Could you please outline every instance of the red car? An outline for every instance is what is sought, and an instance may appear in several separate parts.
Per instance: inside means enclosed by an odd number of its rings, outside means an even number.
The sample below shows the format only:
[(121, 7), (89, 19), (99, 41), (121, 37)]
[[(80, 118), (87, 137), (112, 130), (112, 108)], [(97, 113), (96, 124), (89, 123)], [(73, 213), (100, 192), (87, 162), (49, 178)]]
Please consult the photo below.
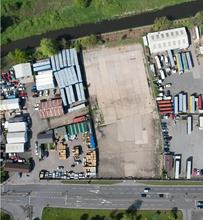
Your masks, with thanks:
[(56, 94), (55, 93), (54, 98), (59, 97), (60, 97), (60, 94)]
[(5, 79), (5, 75), (6, 74), (2, 73), (2, 78)]
[(9, 72), (7, 72), (7, 76), (10, 77), (11, 77)]
[(173, 113), (171, 116), (171, 117), (173, 121), (175, 117)]
[(194, 168), (194, 176), (198, 175), (197, 174), (197, 170), (198, 169)]
[(27, 96), (27, 93), (21, 93), (20, 97), (21, 95), (21, 97), (26, 96)]

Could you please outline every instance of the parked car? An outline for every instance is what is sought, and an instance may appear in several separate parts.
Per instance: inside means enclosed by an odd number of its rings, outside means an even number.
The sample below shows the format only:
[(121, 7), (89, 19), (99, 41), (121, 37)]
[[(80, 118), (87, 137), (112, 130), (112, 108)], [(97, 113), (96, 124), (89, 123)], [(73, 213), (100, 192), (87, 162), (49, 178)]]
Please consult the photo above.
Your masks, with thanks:
[(52, 94), (53, 96), (56, 92), (56, 89), (53, 89)]
[(164, 197), (164, 194), (159, 194), (159, 197), (162, 197), (160, 198)]
[(151, 188), (146, 188), (145, 187), (144, 192), (150, 192), (151, 190)]
[(27, 96), (27, 93), (21, 93), (20, 95), (21, 97), (26, 96)]
[(38, 142), (36, 140), (35, 145), (35, 154), (38, 155)]
[(27, 161), (24, 159), (18, 159), (18, 162), (21, 163), (25, 163)]
[(165, 84), (164, 87), (167, 88), (172, 86), (172, 83), (167, 83), (169, 84)]
[(39, 93), (40, 98), (42, 95), (43, 97), (43, 91), (42, 89)]
[(144, 194), (141, 194), (141, 197), (146, 197), (148, 195)]
[(55, 93), (54, 98), (59, 97), (60, 97), (60, 94), (56, 94)]
[(28, 115), (27, 120), (28, 124), (32, 123), (31, 122), (30, 117)]
[(203, 209), (203, 206), (197, 206), (197, 209)]
[(37, 106), (33, 109), (37, 111), (39, 110), (39, 107)]
[(170, 96), (170, 90), (167, 90), (166, 94), (168, 95), (166, 96)]
[(24, 91), (25, 89), (25, 87), (19, 87), (18, 90), (20, 91)]
[(200, 173), (201, 173), (202, 176), (203, 174), (203, 170), (202, 168)]
[(45, 151), (45, 156), (47, 159), (48, 155), (48, 151)]
[(49, 90), (46, 90), (45, 94), (47, 95), (45, 96), (49, 96)]
[(197, 175), (200, 175), (200, 171), (201, 170), (197, 169)]
[(58, 170), (64, 169), (64, 166), (58, 166), (57, 169)]
[(195, 177), (197, 174), (197, 170), (198, 169), (194, 168), (194, 172), (193, 173)]
[(18, 178), (21, 178), (22, 176), (22, 172), (19, 172), (18, 174)]
[(197, 205), (203, 205), (203, 201), (197, 201)]
[(46, 99), (41, 99), (40, 102), (46, 102), (48, 100)]

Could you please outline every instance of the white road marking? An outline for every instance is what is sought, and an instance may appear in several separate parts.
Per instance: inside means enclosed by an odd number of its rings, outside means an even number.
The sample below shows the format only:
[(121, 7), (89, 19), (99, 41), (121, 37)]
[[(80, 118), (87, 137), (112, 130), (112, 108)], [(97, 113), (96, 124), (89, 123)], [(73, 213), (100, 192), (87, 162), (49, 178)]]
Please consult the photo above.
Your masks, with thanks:
[(150, 206), (155, 206), (155, 204), (150, 204)]
[(117, 194), (117, 192), (112, 192), (112, 194)]
[(134, 192), (134, 194), (139, 194), (139, 192)]
[(163, 206), (163, 204), (158, 204), (158, 206)]
[(109, 190), (115, 190), (115, 188), (109, 188)]
[(88, 203), (82, 203), (82, 205), (86, 205)]
[(197, 190), (203, 190), (202, 188), (198, 188)]
[(125, 204), (120, 204), (118, 205), (123, 206)]
[(93, 200), (98, 200), (96, 199), (90, 199)]
[(89, 205), (94, 205), (94, 203), (90, 203)]
[(174, 190), (174, 188), (169, 188), (169, 190)]
[(81, 189), (85, 189), (83, 188), (78, 188)]
[(74, 189), (78, 189), (76, 188), (71, 188)]

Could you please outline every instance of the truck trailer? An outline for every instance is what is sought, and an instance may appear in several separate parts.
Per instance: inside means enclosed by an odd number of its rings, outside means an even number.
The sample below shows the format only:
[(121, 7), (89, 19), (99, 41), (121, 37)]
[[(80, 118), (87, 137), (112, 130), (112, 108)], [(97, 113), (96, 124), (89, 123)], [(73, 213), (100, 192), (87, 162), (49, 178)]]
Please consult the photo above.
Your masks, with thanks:
[(190, 113), (195, 113), (195, 98), (192, 94), (192, 96), (190, 96)]
[(183, 94), (183, 101), (182, 105), (183, 107), (182, 112), (185, 113), (187, 112), (187, 98), (186, 94)]
[(178, 97), (176, 95), (173, 100), (174, 102), (174, 107), (173, 105), (174, 109), (174, 114), (178, 114)]
[(192, 130), (192, 116), (188, 116), (187, 119), (187, 134), (191, 134)]
[(178, 95), (178, 102), (179, 100), (178, 104), (179, 102), (178, 106), (179, 112), (182, 112), (183, 110), (183, 95), (184, 94), (180, 93)]
[(163, 70), (159, 70), (161, 78), (163, 81), (165, 78), (165, 74)]
[(192, 69), (193, 67), (191, 59), (191, 56), (189, 50), (188, 52), (186, 52), (187, 63), (188, 65), (188, 69)]
[(158, 69), (161, 69), (162, 65), (161, 67), (161, 63), (160, 60), (158, 56), (155, 56), (155, 59), (157, 66)]
[(181, 72), (183, 71), (183, 67), (180, 55), (179, 53), (175, 55), (176, 57), (177, 64), (178, 68), (178, 71)]
[(198, 97), (198, 100), (199, 110), (202, 110), (202, 97), (201, 93)]
[(169, 59), (171, 64), (171, 67), (174, 68), (175, 66), (174, 60), (172, 54), (171, 50), (166, 51), (168, 52)]
[(187, 70), (188, 68), (187, 61), (185, 53), (181, 53), (182, 63), (183, 61), (184, 70)]
[(180, 165), (180, 160), (176, 160), (175, 165), (175, 179), (179, 179), (179, 175)]
[(191, 168), (192, 170), (192, 165), (191, 161), (187, 161), (187, 179), (190, 179), (191, 171), (192, 171)]
[(199, 117), (199, 130), (203, 130), (203, 115), (202, 115), (200, 116)]

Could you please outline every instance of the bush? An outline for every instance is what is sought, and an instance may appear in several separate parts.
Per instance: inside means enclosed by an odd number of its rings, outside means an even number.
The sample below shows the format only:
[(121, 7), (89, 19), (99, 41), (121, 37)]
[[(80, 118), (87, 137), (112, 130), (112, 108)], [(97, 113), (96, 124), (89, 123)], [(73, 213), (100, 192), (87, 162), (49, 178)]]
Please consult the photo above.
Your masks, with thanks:
[(7, 56), (12, 60), (15, 60), (15, 52), (9, 52)]
[(92, 35), (84, 37), (81, 42), (81, 43), (83, 47), (87, 47), (87, 48), (91, 46), (96, 45), (97, 41), (97, 37), (96, 36), (92, 34)]
[(19, 4), (17, 3), (6, 3), (5, 6), (5, 8), (7, 12), (12, 12), (17, 11), (21, 8), (19, 8)]
[(31, 7), (31, 2), (29, 1), (25, 1), (24, 3), (23, 1), (23, 5), (22, 3), (21, 9), (26, 11), (30, 9)]
[(25, 50), (23, 50), (15, 49), (15, 60), (19, 63), (24, 63), (28, 61), (29, 59), (29, 57)]
[(171, 27), (171, 21), (166, 18), (168, 17), (159, 17), (161, 18), (156, 18), (154, 22), (154, 30), (158, 31), (159, 30), (163, 30), (170, 29)]
[(62, 38), (60, 42), (61, 48), (64, 49), (68, 49), (68, 43), (69, 45), (68, 41), (64, 38)]
[(89, 6), (90, 2), (90, 0), (74, 0), (75, 5), (79, 6), (77, 7), (85, 8)]
[(77, 53), (79, 53), (81, 48), (81, 44), (80, 41), (75, 41), (75, 48)]
[(57, 41), (53, 39), (43, 38), (40, 43), (42, 54), (46, 56), (50, 56), (55, 55), (57, 54), (59, 49), (59, 45), (58, 41)]

